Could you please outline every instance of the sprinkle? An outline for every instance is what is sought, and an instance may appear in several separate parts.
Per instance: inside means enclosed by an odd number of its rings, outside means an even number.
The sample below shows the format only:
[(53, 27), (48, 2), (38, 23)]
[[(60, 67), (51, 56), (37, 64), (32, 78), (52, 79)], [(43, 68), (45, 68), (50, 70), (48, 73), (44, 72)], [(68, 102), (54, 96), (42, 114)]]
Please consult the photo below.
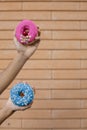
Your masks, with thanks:
[(28, 36), (20, 35), (20, 39), (22, 43), (24, 43), (28, 44), (30, 40), (31, 36), (26, 35)]

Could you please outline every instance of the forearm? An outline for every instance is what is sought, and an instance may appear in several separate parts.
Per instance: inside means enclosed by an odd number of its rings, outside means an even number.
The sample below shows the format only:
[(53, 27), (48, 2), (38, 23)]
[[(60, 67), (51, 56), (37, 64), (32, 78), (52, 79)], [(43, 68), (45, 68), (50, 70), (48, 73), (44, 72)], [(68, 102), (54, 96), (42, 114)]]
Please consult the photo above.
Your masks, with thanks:
[(5, 120), (11, 115), (15, 112), (12, 110), (7, 106), (3, 107), (0, 111), (0, 126), (2, 124), (4, 120)]
[(7, 86), (11, 83), (18, 73), (23, 66), (27, 60), (27, 56), (26, 58), (22, 53), (18, 53), (16, 57), (13, 61), (8, 67), (1, 75), (0, 80), (0, 94), (5, 90)]

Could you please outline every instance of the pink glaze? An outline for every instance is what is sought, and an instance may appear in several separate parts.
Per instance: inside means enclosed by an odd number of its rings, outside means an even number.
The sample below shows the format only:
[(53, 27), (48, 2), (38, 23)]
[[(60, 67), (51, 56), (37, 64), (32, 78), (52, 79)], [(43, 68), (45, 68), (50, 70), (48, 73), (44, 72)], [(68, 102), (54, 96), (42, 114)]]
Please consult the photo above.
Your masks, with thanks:
[(32, 21), (28, 20), (24, 20), (20, 22), (17, 26), (15, 31), (15, 35), (18, 41), (23, 44), (28, 44), (34, 40), (36, 39), (34, 38), (38, 35), (38, 31), (37, 27)]

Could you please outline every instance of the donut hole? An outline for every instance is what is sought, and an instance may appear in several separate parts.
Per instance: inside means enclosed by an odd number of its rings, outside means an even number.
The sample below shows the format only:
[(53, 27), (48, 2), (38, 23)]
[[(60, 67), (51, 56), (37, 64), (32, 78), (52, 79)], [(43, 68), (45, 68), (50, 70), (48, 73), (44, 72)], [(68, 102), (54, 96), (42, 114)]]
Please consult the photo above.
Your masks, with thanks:
[(21, 93), (19, 94), (22, 98), (23, 97), (25, 96), (23, 92), (19, 92)]
[(29, 32), (29, 28), (26, 26), (24, 26), (22, 33), (23, 36), (27, 36)]

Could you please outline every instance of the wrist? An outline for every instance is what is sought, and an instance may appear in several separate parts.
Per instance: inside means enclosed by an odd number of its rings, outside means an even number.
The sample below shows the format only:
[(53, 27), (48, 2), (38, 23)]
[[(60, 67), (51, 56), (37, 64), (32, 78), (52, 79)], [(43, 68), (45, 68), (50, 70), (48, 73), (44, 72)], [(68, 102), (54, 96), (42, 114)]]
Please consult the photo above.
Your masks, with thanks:
[(0, 126), (2, 124), (4, 120), (6, 120), (9, 116), (13, 114), (14, 111), (6, 104), (0, 111)]
[(8, 100), (4, 108), (3, 107), (4, 111), (10, 112), (8, 113), (13, 113), (14, 111), (12, 107), (11, 102)]
[(24, 52), (18, 52), (19, 56), (22, 57), (22, 60), (27, 61), (28, 60), (28, 56), (26, 56)]

